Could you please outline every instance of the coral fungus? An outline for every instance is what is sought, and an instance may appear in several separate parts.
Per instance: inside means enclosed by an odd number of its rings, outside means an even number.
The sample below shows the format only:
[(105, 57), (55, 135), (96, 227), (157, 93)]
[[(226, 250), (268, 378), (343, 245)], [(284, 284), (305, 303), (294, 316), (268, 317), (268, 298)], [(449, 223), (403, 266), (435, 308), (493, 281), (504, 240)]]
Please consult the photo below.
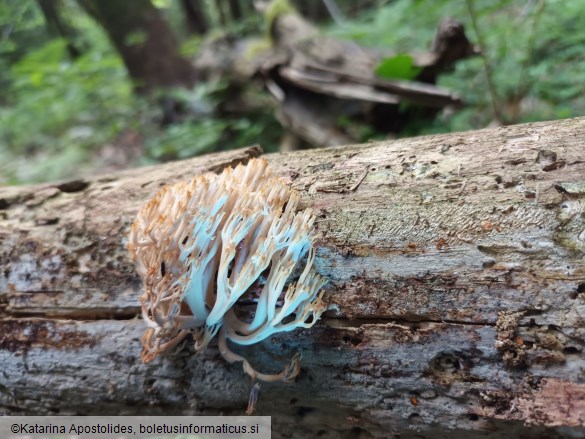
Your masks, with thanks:
[[(142, 339), (143, 349), (141, 357), (144, 362), (150, 362), (160, 353), (168, 352), (190, 333), (194, 335), (196, 351), (202, 351), (217, 333), (220, 353), (229, 362), (242, 361), (245, 372), (254, 379), (269, 381), (294, 379), (299, 373), (299, 356), (295, 355), (290, 365), (281, 374), (269, 375), (256, 372), (247, 360), (231, 351), (227, 341), (243, 345), (253, 344), (279, 332), (311, 327), (318, 319), (325, 308), (319, 291), (326, 281), (313, 269), (315, 235), (313, 231), (314, 215), (308, 210), (296, 212), (300, 196), (269, 172), (265, 159), (252, 159), (248, 164), (226, 169), (219, 175), (209, 173), (197, 176), (189, 183), (182, 182), (165, 187), (142, 208), (132, 226), (128, 248), (144, 281), (145, 290), (141, 298), (143, 317), (148, 327)], [(243, 300), (256, 306), (251, 312), (242, 309)]]

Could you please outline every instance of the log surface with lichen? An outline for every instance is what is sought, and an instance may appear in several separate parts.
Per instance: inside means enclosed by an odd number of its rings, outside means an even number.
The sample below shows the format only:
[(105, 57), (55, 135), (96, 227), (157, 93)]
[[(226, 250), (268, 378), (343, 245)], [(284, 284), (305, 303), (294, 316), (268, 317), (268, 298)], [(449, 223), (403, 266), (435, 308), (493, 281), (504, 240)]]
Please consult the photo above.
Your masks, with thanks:
[[(295, 384), (262, 384), (256, 414), (272, 416), (274, 437), (387, 437), (394, 433), (424, 437), (496, 437), (585, 435), (585, 118), (568, 120), (345, 147), (266, 156), (273, 171), (302, 194), (302, 208), (311, 207), (318, 216), (317, 270), (330, 280), (326, 299), (331, 308), (312, 329), (275, 336), (262, 343), (241, 349), (255, 366), (277, 372), (295, 351), (302, 352), (302, 372)], [(145, 366), (138, 357), (144, 324), (138, 317), (141, 283), (125, 248), (129, 227), (141, 205), (163, 185), (207, 171), (216, 172), (260, 154), (256, 147), (95, 178), (35, 186), (0, 188), (0, 414), (243, 414), (250, 388), (240, 365), (222, 361), (215, 345), (196, 357), (189, 346)]]

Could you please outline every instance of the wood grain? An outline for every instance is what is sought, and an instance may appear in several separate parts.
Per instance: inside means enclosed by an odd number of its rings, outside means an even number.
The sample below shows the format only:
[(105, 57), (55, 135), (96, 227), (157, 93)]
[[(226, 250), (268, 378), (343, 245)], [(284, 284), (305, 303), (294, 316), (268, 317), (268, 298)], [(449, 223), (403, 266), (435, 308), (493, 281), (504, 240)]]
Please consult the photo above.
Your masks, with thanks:
[[(275, 172), (303, 195), (302, 207), (312, 207), (318, 216), (318, 271), (330, 279), (327, 289), (328, 312), (313, 329), (277, 336), (245, 349), (246, 355), (262, 371), (278, 371), (297, 351), (301, 351), (303, 372), (295, 384), (263, 384), (257, 408), (258, 415), (272, 415), (273, 437), (462, 437), (585, 437), (585, 381), (585, 118), (266, 156)], [(196, 357), (189, 343), (173, 355), (143, 366), (139, 359), (140, 339), (144, 326), (138, 315), (141, 284), (124, 247), (129, 226), (141, 205), (163, 185), (207, 171), (215, 172), (260, 154), (258, 147), (76, 181), (25, 187), (0, 187), (0, 413), (7, 414), (243, 414), (250, 385), (239, 365), (223, 363), (215, 345)]]

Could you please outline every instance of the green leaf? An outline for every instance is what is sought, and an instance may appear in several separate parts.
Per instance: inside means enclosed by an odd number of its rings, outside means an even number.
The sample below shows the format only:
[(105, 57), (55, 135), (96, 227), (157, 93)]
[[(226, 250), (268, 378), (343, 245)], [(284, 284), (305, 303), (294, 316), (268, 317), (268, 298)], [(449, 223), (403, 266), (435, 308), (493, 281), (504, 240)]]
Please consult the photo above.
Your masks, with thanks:
[(127, 35), (125, 39), (124, 44), (127, 46), (131, 46), (144, 44), (147, 39), (147, 33), (143, 31), (136, 31)]
[(409, 55), (401, 54), (390, 58), (386, 58), (382, 60), (375, 70), (375, 73), (382, 78), (391, 79), (399, 79), (410, 80), (415, 78), (419, 74), (422, 69), (419, 67), (414, 66), (412, 57)]
[(34, 72), (30, 74), (29, 79), (30, 77), (30, 82), (33, 86), (38, 87), (42, 85), (43, 83), (43, 76), (44, 78), (43, 72), (37, 71), (39, 72)]
[(161, 9), (168, 9), (170, 6), (170, 1), (168, 0), (151, 0), (151, 2), (156, 8)]

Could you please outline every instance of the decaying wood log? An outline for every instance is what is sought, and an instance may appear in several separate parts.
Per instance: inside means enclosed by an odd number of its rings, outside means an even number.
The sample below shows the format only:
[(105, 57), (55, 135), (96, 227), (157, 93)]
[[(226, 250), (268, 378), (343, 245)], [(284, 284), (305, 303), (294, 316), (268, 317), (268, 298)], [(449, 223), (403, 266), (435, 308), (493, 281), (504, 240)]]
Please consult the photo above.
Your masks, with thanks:
[[(367, 123), (381, 132), (399, 132), (408, 121), (415, 117), (399, 107), (402, 102), (417, 106), (416, 117), (432, 120), (441, 109), (461, 105), (462, 101), (456, 94), (435, 85), (439, 73), (449, 70), (456, 61), (475, 55), (477, 50), (466, 37), (463, 25), (447, 18), (440, 24), (430, 51), (412, 56), (414, 64), (421, 69), (416, 79), (409, 81), (377, 77), (375, 70), (377, 66), (387, 54), (362, 47), (352, 42), (342, 41), (324, 35), (312, 24), (296, 13), (285, 13), (277, 16), (270, 27), (274, 46), (271, 56), (264, 60), (257, 70), (264, 77), (270, 91), (279, 90), (274, 94), (278, 101), (278, 118), (286, 129), (315, 146), (333, 146), (346, 144), (344, 138), (352, 139), (351, 134), (346, 132), (339, 122), (343, 117)], [(332, 107), (332, 111), (324, 111), (323, 106)], [(329, 132), (327, 136), (314, 133)], [(296, 122), (303, 119), (302, 125)], [(313, 104), (317, 99), (320, 104)]]
[(480, 53), (467, 39), (463, 25), (448, 17), (440, 23), (429, 51), (412, 54), (413, 63), (420, 71), (415, 80), (383, 79), (374, 72), (383, 59), (396, 55), (391, 49), (381, 50), (362, 47), (352, 42), (342, 41), (325, 35), (314, 25), (295, 12), (283, 12), (275, 17), (270, 28), (271, 41), (260, 45), (258, 39), (243, 40), (228, 37), (208, 39), (195, 62), (197, 70), (205, 77), (225, 76), (233, 84), (248, 83), (253, 78), (259, 78), (275, 99), (277, 118), (286, 130), (311, 145), (319, 147), (344, 145), (359, 140), (341, 121), (350, 119), (353, 125), (358, 124), (369, 126), (382, 133), (399, 133), (410, 120), (433, 120), (439, 111), (461, 105), (462, 101), (458, 95), (435, 85), (439, 75), (451, 69), (456, 62)]
[[(267, 156), (272, 168), (303, 195), (303, 206), (317, 211), (319, 233), (317, 269), (331, 280), (326, 297), (330, 310), (312, 329), (276, 336), (244, 350), (255, 366), (265, 371), (278, 371), (297, 351), (302, 353), (302, 373), (295, 384), (263, 384), (257, 408), (258, 415), (272, 415), (274, 437), (366, 438), (371, 437), (583, 437), (585, 433), (585, 152), (585, 118), (395, 141)], [(176, 353), (144, 366), (139, 359), (140, 337), (145, 327), (138, 314), (141, 285), (124, 247), (129, 226), (139, 207), (161, 186), (206, 171), (217, 171), (259, 154), (258, 147), (83, 180), (36, 186), (0, 188), (0, 414), (243, 414), (250, 386), (239, 364), (225, 364), (214, 345), (196, 357), (189, 343)]]
[[(450, 18), (441, 23), (433, 42), (431, 51), (412, 55), (414, 65), (421, 68), (421, 73), (424, 83), (419, 80), (405, 81), (380, 78), (375, 75), (375, 68), (388, 54), (362, 47), (352, 42), (341, 41), (321, 34), (318, 29), (296, 14), (283, 14), (276, 19), (272, 28), (273, 38), (275, 42), (275, 53), (271, 60), (265, 61), (264, 70), (278, 69), (278, 74), (284, 81), (296, 86), (322, 94), (342, 98), (394, 104), (404, 101), (425, 106), (440, 107), (462, 103), (460, 98), (451, 92), (434, 85), (439, 72), (449, 70), (455, 62), (477, 54), (477, 50), (466, 38), (463, 25)], [(348, 85), (363, 89), (362, 94), (351, 90)], [(389, 95), (393, 98), (389, 103)]]

